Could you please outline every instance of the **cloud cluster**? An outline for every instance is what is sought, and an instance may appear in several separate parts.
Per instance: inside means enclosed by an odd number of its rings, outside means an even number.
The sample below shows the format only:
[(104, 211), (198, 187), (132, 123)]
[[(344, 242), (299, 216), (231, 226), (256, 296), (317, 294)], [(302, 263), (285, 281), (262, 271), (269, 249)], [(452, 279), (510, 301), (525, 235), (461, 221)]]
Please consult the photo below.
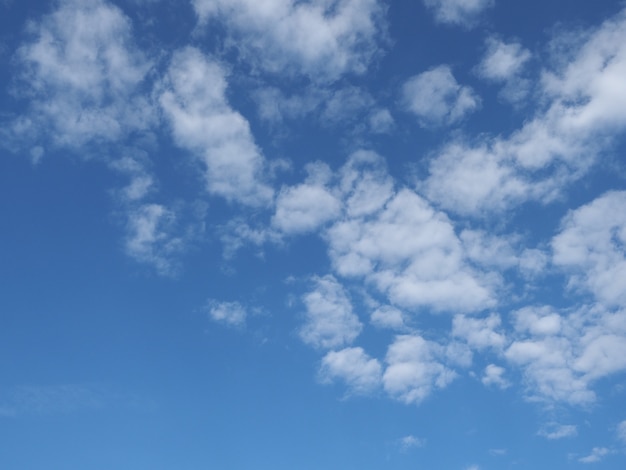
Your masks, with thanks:
[(433, 11), (436, 20), (441, 23), (469, 27), (474, 26), (480, 15), (487, 9), (494, 5), (494, 0), (423, 0), (426, 7)]
[(421, 125), (426, 127), (433, 126), (452, 125), (480, 107), (481, 100), (470, 87), (459, 85), (453, 75), (449, 66), (441, 65), (413, 77), (406, 81), (402, 89), (403, 100), (406, 109), (415, 114), (419, 119)]
[(307, 1), (285, 0), (264, 1), (254, 0), (193, 0), (192, 4), (201, 22), (206, 23), (217, 17), (226, 24), (232, 40), (238, 52), (246, 61), (267, 72), (285, 74), (302, 74), (315, 81), (332, 81), (347, 73), (363, 74), (372, 60), (378, 53), (385, 36), (384, 14), (385, 6), (378, 0), (311, 0)]
[(19, 48), (16, 55), (17, 63), (21, 71), (17, 94), (29, 98), (28, 111), (13, 121), (8, 138), (21, 146), (23, 142), (38, 142), (42, 150), (48, 145), (73, 149), (84, 145), (116, 142), (134, 133), (149, 130), (157, 119), (151, 100), (142, 94), (142, 85), (151, 66), (150, 62), (133, 43), (131, 23), (119, 8), (102, 0), (63, 0), (56, 11), (44, 17), (40, 23), (30, 23), (30, 40)]
[(626, 15), (621, 13), (590, 33), (583, 44), (570, 44), (567, 53), (560, 52), (567, 60), (555, 60), (556, 66), (544, 70), (540, 85), (542, 98), (548, 105), (509, 136), (483, 137), (470, 143), (460, 140), (445, 145), (430, 164), (430, 174), (423, 186), (426, 195), (442, 207), (458, 214), (480, 216), (502, 211), (531, 200), (546, 202), (552, 201), (561, 194), (565, 187), (583, 176), (626, 124), (626, 94), (620, 85), (626, 70)]

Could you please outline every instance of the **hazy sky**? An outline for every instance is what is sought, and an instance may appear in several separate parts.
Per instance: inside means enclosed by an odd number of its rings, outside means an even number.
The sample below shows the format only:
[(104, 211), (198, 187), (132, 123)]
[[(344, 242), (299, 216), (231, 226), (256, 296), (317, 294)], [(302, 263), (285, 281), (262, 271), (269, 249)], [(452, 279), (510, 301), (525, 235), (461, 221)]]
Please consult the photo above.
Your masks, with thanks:
[(626, 469), (626, 5), (617, 0), (57, 0), (0, 0), (0, 468), (8, 470), (318, 470)]

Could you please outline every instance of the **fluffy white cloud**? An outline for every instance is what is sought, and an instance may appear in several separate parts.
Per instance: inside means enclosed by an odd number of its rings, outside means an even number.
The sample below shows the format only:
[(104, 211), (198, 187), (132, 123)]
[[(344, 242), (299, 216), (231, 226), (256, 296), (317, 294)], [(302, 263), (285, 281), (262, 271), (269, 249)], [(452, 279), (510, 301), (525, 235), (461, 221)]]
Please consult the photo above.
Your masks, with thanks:
[(404, 312), (394, 307), (386, 305), (388, 306), (381, 306), (374, 311), (371, 316), (371, 323), (380, 328), (387, 328), (397, 330), (402, 330), (406, 328)]
[(420, 404), (435, 388), (444, 388), (455, 379), (457, 373), (445, 366), (442, 358), (445, 353), (439, 344), (426, 340), (420, 336), (414, 335), (399, 335), (389, 347), (385, 360), (387, 365), (383, 377), (384, 388), (389, 395), (407, 404)]
[(308, 166), (309, 176), (303, 184), (283, 188), (278, 195), (276, 202), (276, 211), (272, 219), (272, 225), (285, 234), (293, 234), (314, 231), (324, 224), (338, 217), (342, 208), (340, 201), (326, 186), (331, 176), (330, 170), (327, 165), (319, 163)]
[(516, 42), (507, 43), (495, 37), (490, 37), (487, 41), (487, 50), (477, 69), (479, 75), (489, 80), (504, 82), (518, 75), (531, 57), (531, 53)]
[(468, 114), (479, 108), (481, 100), (470, 87), (458, 84), (449, 66), (441, 65), (408, 79), (402, 87), (402, 96), (405, 107), (419, 118), (421, 125), (428, 126), (450, 125), (460, 120)]
[(555, 69), (544, 72), (541, 84), (541, 99), (549, 104), (510, 136), (486, 137), (470, 144), (460, 141), (446, 145), (430, 165), (430, 175), (424, 186), (425, 194), (448, 210), (463, 214), (483, 215), (487, 212), (504, 210), (529, 200), (548, 202), (555, 199), (564, 187), (584, 175), (613, 137), (623, 131), (626, 124), (626, 92), (619, 85), (626, 74), (626, 14), (621, 13), (587, 36), (588, 40), (581, 45), (572, 43), (566, 56), (572, 58)]
[(211, 299), (208, 304), (208, 315), (213, 321), (224, 324), (229, 326), (240, 327), (245, 324), (247, 316), (247, 312), (244, 306), (238, 302), (219, 302)]
[(203, 162), (206, 168), (205, 177), (208, 190), (212, 193), (231, 200), (254, 206), (266, 205), (272, 200), (273, 191), (263, 180), (265, 161), (254, 141), (248, 122), (243, 116), (231, 108), (225, 96), (227, 86), (226, 73), (219, 64), (202, 54), (199, 50), (189, 47), (178, 51), (174, 54), (165, 79), (161, 85), (160, 103), (171, 125), (174, 138), (179, 146), (191, 152)]
[(304, 326), (300, 329), (300, 335), (303, 341), (317, 348), (333, 349), (347, 345), (353, 342), (362, 330), (362, 324), (354, 313), (349, 297), (343, 286), (333, 277), (333, 276), (315, 277), (315, 289), (304, 296), (303, 300), (306, 307), (306, 318)]
[(600, 307), (582, 307), (575, 311), (560, 315), (549, 308), (543, 307), (523, 308), (513, 314), (518, 338), (506, 350), (505, 357), (512, 363), (521, 367), (527, 383), (529, 398), (534, 399), (564, 401), (574, 404), (586, 404), (595, 401), (595, 394), (590, 388), (596, 380), (626, 370), (626, 358), (623, 353), (626, 348), (626, 311), (609, 312)]
[(594, 447), (590, 455), (582, 457), (577, 460), (582, 463), (595, 463), (601, 460), (611, 452), (608, 448), (600, 447)]
[(580, 287), (593, 293), (597, 300), (608, 306), (626, 306), (626, 230), (626, 191), (608, 193), (568, 214), (562, 224), (562, 230), (552, 241), (554, 264), (563, 268), (571, 275), (569, 285), (572, 289)]
[(323, 382), (332, 382), (338, 380), (344, 381), (353, 393), (364, 394), (372, 391), (380, 386), (382, 373), (382, 368), (379, 361), (368, 356), (362, 348), (358, 347), (346, 348), (339, 351), (331, 351), (326, 354), (322, 360), (320, 371), (320, 376)]
[(17, 49), (16, 60), (21, 70), (17, 90), (29, 99), (28, 110), (5, 130), (5, 138), (19, 146), (41, 143), (33, 149), (33, 158), (40, 158), (46, 145), (77, 148), (89, 143), (96, 144), (116, 142), (134, 132), (146, 130), (156, 123), (156, 114), (149, 100), (139, 95), (139, 89), (151, 65), (144, 55), (134, 46), (131, 23), (119, 8), (103, 0), (62, 0), (55, 11), (29, 27), (33, 38)]
[(423, 0), (425, 5), (434, 12), (435, 17), (438, 22), (450, 24), (461, 25), (467, 27), (473, 26), (479, 15), (485, 10), (494, 5), (494, 0)]
[(331, 257), (335, 269), (341, 276), (364, 277), (387, 295), (393, 304), (410, 308), (426, 307), (436, 310), (460, 310), (465, 311), (480, 310), (493, 303), (490, 291), (464, 262), (462, 248), (450, 222), (445, 215), (432, 209), (427, 202), (411, 191), (405, 189), (400, 191), (373, 217), (348, 219), (337, 223), (330, 228), (327, 235)]
[(531, 53), (517, 42), (505, 43), (500, 38), (491, 37), (487, 39), (487, 49), (483, 58), (476, 70), (479, 76), (489, 81), (505, 84), (499, 95), (501, 99), (514, 103), (518, 103), (527, 96), (530, 86), (530, 80), (523, 78), (522, 71), (531, 57)]
[(555, 422), (551, 422), (542, 427), (537, 434), (550, 440), (555, 440), (564, 438), (573, 437), (577, 435), (577, 426), (573, 425), (563, 425)]
[(485, 386), (496, 386), (502, 389), (508, 388), (510, 384), (503, 376), (506, 371), (505, 369), (494, 364), (490, 364), (485, 367), (483, 376), (481, 380)]
[(220, 18), (225, 22), (233, 42), (244, 59), (258, 67), (273, 73), (304, 74), (314, 80), (334, 80), (346, 73), (364, 73), (374, 56), (380, 52), (380, 42), (385, 38), (385, 6), (378, 0), (311, 0), (307, 1), (287, 0), (192, 0), (193, 6), (201, 21), (206, 22), (213, 18)]
[(497, 331), (501, 325), (501, 320), (499, 316), (494, 313), (485, 318), (473, 318), (462, 315), (456, 315), (453, 320), (452, 335), (464, 339), (470, 347), (478, 349), (492, 348), (496, 350), (501, 350), (507, 341), (503, 333)]

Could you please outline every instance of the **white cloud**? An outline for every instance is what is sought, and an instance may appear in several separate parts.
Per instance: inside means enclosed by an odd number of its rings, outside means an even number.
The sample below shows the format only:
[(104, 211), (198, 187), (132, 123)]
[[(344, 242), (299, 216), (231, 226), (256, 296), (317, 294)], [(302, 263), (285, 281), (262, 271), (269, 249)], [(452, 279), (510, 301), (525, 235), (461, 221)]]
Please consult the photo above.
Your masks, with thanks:
[(569, 213), (562, 223), (562, 231), (551, 241), (554, 252), (553, 262), (570, 273), (569, 287), (574, 288), (582, 288), (593, 293), (597, 300), (608, 306), (619, 306), (626, 307), (626, 292), (624, 288), (626, 277), (626, 210), (626, 191), (610, 192), (583, 206)]
[(303, 300), (306, 307), (306, 321), (299, 334), (304, 342), (318, 348), (330, 349), (342, 347), (352, 343), (360, 333), (362, 329), (362, 325), (357, 316), (353, 312), (353, 308), (347, 293), (343, 287), (333, 276), (314, 277), (315, 289), (304, 296)]
[(279, 230), (287, 234), (294, 234), (314, 231), (324, 224), (338, 217), (341, 212), (341, 203), (326, 186), (331, 176), (330, 170), (327, 165), (320, 163), (308, 166), (309, 178), (302, 184), (295, 186), (283, 188), (276, 198), (276, 211), (272, 219), (272, 225)]
[(230, 106), (225, 96), (227, 84), (225, 72), (220, 65), (202, 54), (199, 50), (189, 47), (178, 51), (174, 54), (165, 79), (161, 85), (160, 103), (170, 123), (175, 141), (181, 147), (193, 153), (206, 166), (205, 178), (208, 191), (227, 199), (254, 206), (260, 206), (270, 204), (274, 192), (264, 181), (265, 160), (255, 143), (247, 120)]
[(478, 109), (481, 103), (480, 99), (470, 87), (459, 85), (453, 75), (449, 66), (441, 65), (413, 77), (406, 81), (402, 88), (402, 96), (405, 107), (410, 111), (417, 115), (422, 126), (433, 126), (450, 125), (460, 120), (470, 113)]
[(220, 18), (225, 21), (233, 43), (241, 55), (252, 64), (269, 72), (284, 74), (303, 74), (314, 80), (323, 81), (335, 80), (345, 73), (364, 73), (372, 60), (380, 51), (380, 43), (385, 39), (385, 6), (377, 0), (341, 0), (330, 2), (326, 0), (313, 0), (305, 2), (294, 0), (193, 0), (193, 5), (202, 23), (214, 18)]
[(566, 438), (573, 437), (577, 435), (577, 426), (573, 425), (563, 425), (558, 423), (552, 422), (547, 424), (540, 429), (537, 434), (550, 440), (556, 440)]
[(371, 316), (371, 321), (376, 327), (383, 328), (387, 328), (395, 330), (402, 330), (406, 328), (405, 317), (402, 311), (394, 307), (386, 305), (388, 306), (381, 306), (374, 311)]
[(208, 304), (208, 315), (213, 321), (230, 326), (240, 327), (246, 324), (247, 312), (244, 306), (238, 302), (219, 302), (215, 300), (211, 300)]
[(582, 457), (577, 460), (582, 463), (595, 463), (601, 460), (611, 452), (608, 448), (600, 447), (594, 447), (590, 455)]
[(506, 371), (505, 369), (494, 364), (490, 364), (485, 367), (484, 375), (480, 381), (486, 386), (496, 386), (501, 389), (509, 388), (510, 384), (503, 376)]
[(518, 75), (531, 56), (529, 51), (516, 42), (506, 43), (497, 38), (491, 37), (487, 39), (487, 50), (481, 62), (478, 67), (478, 73), (484, 78), (495, 81), (506, 81)]
[(362, 348), (357, 347), (343, 349), (339, 351), (331, 351), (326, 354), (322, 360), (320, 371), (320, 376), (323, 382), (332, 382), (338, 380), (344, 381), (353, 393), (363, 394), (371, 392), (380, 386), (382, 368), (379, 361), (368, 356)]
[(20, 70), (17, 91), (29, 100), (27, 111), (13, 122), (5, 132), (6, 139), (19, 147), (39, 142), (33, 149), (35, 159), (43, 154), (45, 145), (77, 149), (86, 144), (115, 143), (134, 132), (147, 130), (157, 122), (155, 112), (149, 100), (139, 95), (139, 89), (152, 65), (134, 44), (131, 23), (119, 8), (103, 0), (62, 0), (55, 11), (38, 22), (28, 25), (33, 39), (19, 47), (15, 56)]
[(599, 307), (585, 307), (563, 314), (559, 314), (546, 307), (525, 308), (513, 313), (517, 337), (505, 352), (505, 357), (512, 363), (521, 367), (527, 383), (529, 398), (536, 400), (563, 401), (575, 404), (589, 404), (595, 400), (595, 394), (590, 388), (596, 380), (626, 370), (626, 358), (623, 353), (626, 348), (626, 311), (611, 312)]
[(441, 359), (444, 352), (439, 344), (426, 340), (420, 336), (414, 335), (401, 335), (396, 337), (394, 341), (389, 348), (385, 360), (387, 365), (383, 377), (384, 389), (389, 395), (407, 404), (419, 404), (437, 388), (444, 388), (452, 382), (456, 376), (455, 372), (445, 366)]
[(483, 58), (476, 70), (479, 76), (487, 80), (498, 83), (503, 83), (504, 87), (500, 93), (500, 97), (506, 101), (517, 103), (526, 97), (529, 91), (530, 84), (529, 80), (522, 78), (522, 73), (525, 66), (531, 57), (531, 53), (520, 44), (516, 42), (507, 43), (496, 37), (491, 37), (487, 39), (487, 49)]
[(174, 234), (176, 226), (176, 214), (171, 210), (160, 204), (146, 203), (128, 210), (128, 224), (127, 229), (128, 233), (125, 245), (126, 253), (138, 261), (154, 266), (158, 273), (164, 275), (173, 275), (177, 271), (173, 261), (173, 256), (181, 251), (184, 247), (184, 240)]
[(483, 137), (469, 144), (459, 140), (445, 146), (430, 164), (430, 175), (424, 185), (426, 195), (446, 209), (462, 214), (483, 216), (490, 211), (499, 212), (529, 200), (549, 202), (558, 197), (564, 187), (584, 175), (595, 162), (599, 155), (626, 126), (626, 92), (618, 86), (626, 72), (626, 15), (621, 13), (588, 36), (588, 40), (581, 45), (574, 44), (569, 47), (571, 60), (556, 69), (544, 72), (540, 99), (547, 104), (536, 115), (508, 137)]
[(434, 12), (435, 18), (438, 22), (449, 24), (460, 25), (467, 27), (473, 26), (481, 13), (494, 4), (494, 0), (423, 0), (425, 5)]
[[(392, 304), (409, 308), (430, 308), (436, 310), (453, 310), (470, 311), (483, 309), (493, 303), (490, 290), (476, 274), (464, 263), (462, 246), (455, 234), (452, 225), (445, 215), (432, 209), (427, 202), (411, 191), (404, 189), (395, 194), (375, 216), (366, 218), (353, 218), (338, 222), (329, 229), (327, 235), (331, 259), (336, 272), (343, 276), (365, 278), (388, 296)], [(380, 204), (385, 199), (381, 198), (371, 208)]]
[(473, 318), (462, 315), (455, 315), (453, 320), (452, 335), (456, 337), (463, 338), (469, 346), (481, 350), (487, 348), (492, 348), (496, 350), (501, 350), (506, 343), (506, 339), (503, 333), (497, 331), (501, 325), (501, 318), (496, 314), (491, 314), (485, 318)]

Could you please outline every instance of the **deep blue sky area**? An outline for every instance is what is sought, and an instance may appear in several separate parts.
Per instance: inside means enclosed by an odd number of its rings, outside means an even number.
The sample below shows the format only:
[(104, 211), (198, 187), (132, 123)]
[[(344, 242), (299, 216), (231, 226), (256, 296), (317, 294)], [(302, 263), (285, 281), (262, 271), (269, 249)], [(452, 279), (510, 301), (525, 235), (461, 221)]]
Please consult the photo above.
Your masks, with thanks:
[(0, 0), (0, 469), (5, 470), (294, 470), (483, 470), (624, 469), (626, 461), (626, 12), (622, 1), (397, 0), (58, 0), (50, 2)]

